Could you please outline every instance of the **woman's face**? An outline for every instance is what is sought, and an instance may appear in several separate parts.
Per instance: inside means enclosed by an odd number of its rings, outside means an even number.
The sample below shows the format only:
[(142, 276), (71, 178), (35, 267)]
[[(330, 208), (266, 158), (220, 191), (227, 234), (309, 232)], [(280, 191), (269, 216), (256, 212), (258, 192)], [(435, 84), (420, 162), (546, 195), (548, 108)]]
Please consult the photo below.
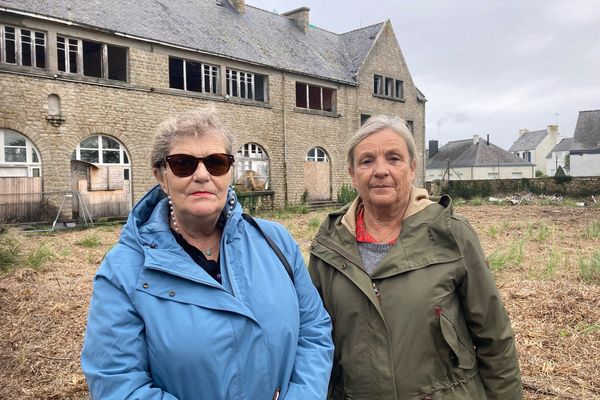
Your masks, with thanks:
[(366, 207), (376, 208), (403, 207), (408, 201), (412, 183), (415, 177), (416, 161), (410, 161), (408, 149), (405, 140), (391, 129), (386, 129), (369, 135), (354, 147), (354, 164), (348, 168), (354, 185)]
[[(223, 176), (213, 176), (207, 170), (203, 162), (200, 162), (192, 176), (179, 177), (172, 173), (171, 167), (167, 164), (164, 169), (155, 169), (154, 173), (164, 191), (171, 197), (173, 209), (180, 226), (186, 219), (195, 217), (212, 218), (216, 221), (226, 202), (229, 184), (231, 180), (232, 168)], [(224, 140), (215, 134), (208, 133), (198, 137), (188, 136), (176, 139), (171, 146), (169, 155), (180, 154), (185, 154), (197, 157), (205, 157), (213, 154), (226, 152)]]

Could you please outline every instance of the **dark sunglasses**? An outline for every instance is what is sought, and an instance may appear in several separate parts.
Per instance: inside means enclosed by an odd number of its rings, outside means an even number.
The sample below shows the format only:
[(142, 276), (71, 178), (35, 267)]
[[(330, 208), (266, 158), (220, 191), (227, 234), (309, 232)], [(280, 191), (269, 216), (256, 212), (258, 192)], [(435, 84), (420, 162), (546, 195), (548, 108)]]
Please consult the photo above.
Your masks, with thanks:
[(186, 154), (175, 154), (164, 157), (174, 175), (181, 177), (188, 177), (194, 174), (200, 162), (202, 162), (209, 173), (214, 176), (220, 176), (224, 175), (229, 171), (230, 167), (234, 162), (234, 156), (226, 153), (217, 153), (202, 157), (197, 157)]

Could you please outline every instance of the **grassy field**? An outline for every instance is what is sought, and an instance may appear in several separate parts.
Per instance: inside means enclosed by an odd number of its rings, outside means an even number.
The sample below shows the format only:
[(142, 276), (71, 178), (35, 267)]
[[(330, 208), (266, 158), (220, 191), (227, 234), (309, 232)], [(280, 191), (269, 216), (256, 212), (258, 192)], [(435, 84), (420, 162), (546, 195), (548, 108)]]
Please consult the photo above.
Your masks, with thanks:
[[(516, 337), (523, 377), (526, 399), (600, 399), (600, 208), (529, 205), (484, 205), (458, 205), (454, 208), (469, 219), (478, 233), (511, 318)], [(11, 230), (0, 235), (0, 399), (87, 399), (87, 389), (79, 364), (79, 358), (93, 276), (104, 254), (118, 238), (120, 225), (111, 225), (86, 229), (34, 234)], [(324, 216), (325, 211), (302, 214), (283, 212), (272, 213), (262, 216), (280, 222), (287, 227), (299, 243), (306, 258), (310, 242)]]

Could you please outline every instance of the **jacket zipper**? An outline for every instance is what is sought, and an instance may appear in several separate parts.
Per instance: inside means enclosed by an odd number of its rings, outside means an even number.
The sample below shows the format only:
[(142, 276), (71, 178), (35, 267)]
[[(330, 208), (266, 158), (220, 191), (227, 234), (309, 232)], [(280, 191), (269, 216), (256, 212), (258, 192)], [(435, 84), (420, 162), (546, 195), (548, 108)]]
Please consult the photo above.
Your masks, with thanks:
[(376, 282), (372, 282), (373, 289), (379, 303), (380, 304), (381, 304), (381, 300), (380, 298), (381, 294), (375, 283)]

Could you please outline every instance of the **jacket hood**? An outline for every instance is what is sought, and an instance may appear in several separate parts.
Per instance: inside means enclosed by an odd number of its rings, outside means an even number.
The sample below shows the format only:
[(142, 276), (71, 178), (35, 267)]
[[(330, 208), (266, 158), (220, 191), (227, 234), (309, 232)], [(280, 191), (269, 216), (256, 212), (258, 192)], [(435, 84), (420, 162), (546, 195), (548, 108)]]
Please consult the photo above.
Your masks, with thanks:
[[(170, 230), (169, 219), (169, 209), (167, 196), (158, 184), (145, 194), (133, 208), (122, 231), (119, 241), (131, 247), (142, 247), (141, 236), (146, 233), (168, 231)], [(234, 214), (241, 214), (242, 209), (232, 188), (229, 186), (226, 203), (220, 215), (218, 223), (223, 224)]]

